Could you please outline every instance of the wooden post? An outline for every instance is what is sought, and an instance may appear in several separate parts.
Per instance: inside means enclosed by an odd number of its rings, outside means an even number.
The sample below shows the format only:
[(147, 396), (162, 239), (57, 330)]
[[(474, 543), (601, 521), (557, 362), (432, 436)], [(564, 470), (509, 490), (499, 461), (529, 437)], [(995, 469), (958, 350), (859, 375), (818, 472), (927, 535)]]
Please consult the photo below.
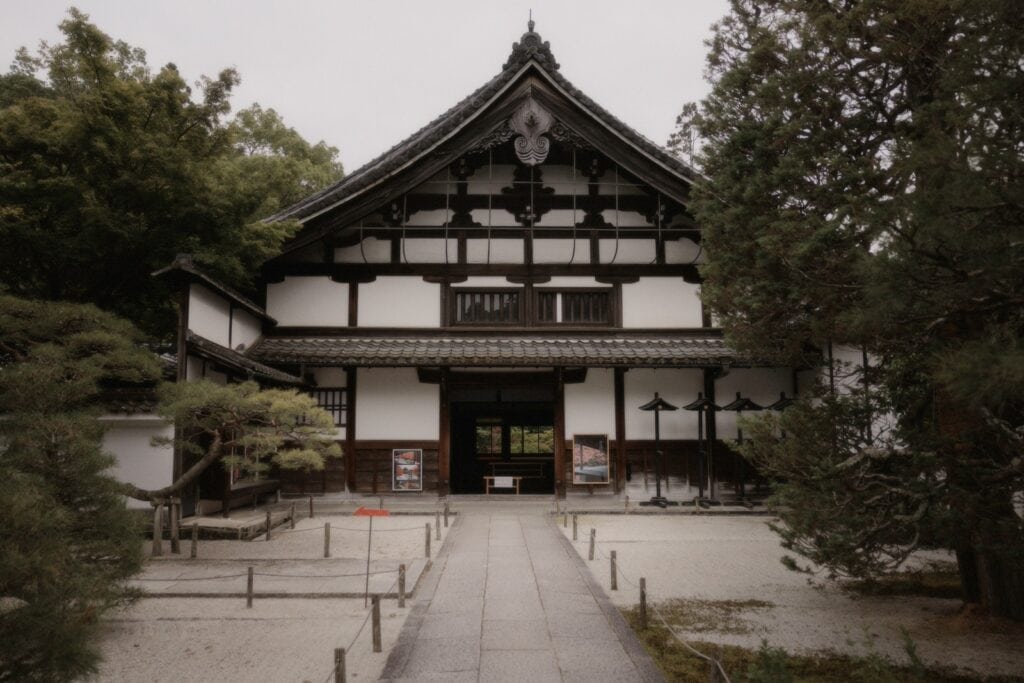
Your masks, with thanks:
[(330, 558), (330, 523), (326, 522), (324, 526), (324, 558)]
[(720, 679), (718, 666), (717, 661), (713, 659), (709, 659), (707, 663), (708, 665), (708, 683), (720, 683), (721, 679)]
[(296, 504), (292, 501), (290, 508), (289, 519), (290, 517), (290, 529), (294, 529), (295, 527)]
[(628, 513), (629, 507), (629, 497), (627, 494), (625, 497), (625, 502), (624, 508)]
[(266, 514), (266, 541), (271, 541), (271, 525), (272, 527), (271, 511), (267, 509)]
[(578, 541), (578, 516), (574, 513), (572, 517), (573, 525), (573, 541)]
[(179, 525), (180, 503), (180, 499), (176, 498), (171, 498), (169, 503), (170, 523), (171, 551), (174, 554), (180, 554), (180, 529)]
[(313, 497), (311, 494), (309, 497), (309, 518), (312, 519), (314, 518), (314, 504)]
[(256, 511), (258, 508), (258, 494), (253, 493), (252, 500), (253, 511)]
[(430, 547), (431, 539), (431, 533), (430, 524), (426, 522), (425, 529), (425, 557), (429, 559), (431, 555)]
[(152, 556), (162, 556), (162, 543), (163, 527), (162, 516), (163, 504), (161, 500), (153, 501), (154, 509), (153, 534), (152, 539)]
[(398, 578), (398, 608), (405, 608), (406, 580), (406, 564), (400, 564)]
[(617, 583), (617, 552), (613, 549), (610, 553), (610, 589), (614, 591), (618, 590)]
[(380, 595), (375, 594), (372, 598), (372, 630), (373, 652), (378, 653), (382, 652), (381, 633), (381, 622)]
[(590, 531), (590, 536), (588, 558), (590, 560), (594, 560), (595, 552), (595, 543), (596, 529), (592, 528)]
[(648, 625), (647, 614), (647, 604), (646, 581), (645, 577), (641, 577), (639, 581), (640, 598), (639, 609), (640, 629), (646, 629)]
[(190, 559), (196, 559), (197, 555), (198, 534), (199, 528), (198, 523), (193, 523), (191, 533), (191, 540)]
[(444, 515), (444, 527), (448, 529), (449, 523), (449, 506), (447, 501), (445, 501), (443, 513)]
[(346, 683), (346, 677), (345, 648), (335, 648), (334, 653), (334, 683)]
[(440, 512), (439, 511), (435, 511), (435, 540), (440, 541), (441, 539)]
[(254, 568), (250, 566), (248, 567), (247, 586), (247, 608), (251, 608), (253, 603), (254, 583)]
[(281, 500), (281, 492), (278, 488), (275, 492), (275, 502), (276, 504), (280, 504)]
[(563, 516), (563, 528), (568, 528), (568, 513), (564, 513)]

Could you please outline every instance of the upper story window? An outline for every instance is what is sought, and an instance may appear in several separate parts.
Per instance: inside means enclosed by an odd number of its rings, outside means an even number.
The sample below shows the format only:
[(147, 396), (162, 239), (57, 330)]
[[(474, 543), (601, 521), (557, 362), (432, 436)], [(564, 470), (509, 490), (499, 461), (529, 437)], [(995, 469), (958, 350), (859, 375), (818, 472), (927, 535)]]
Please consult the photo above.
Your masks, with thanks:
[(546, 324), (609, 325), (613, 322), (611, 289), (597, 289), (553, 290), (537, 289), (537, 302), (536, 309), (538, 322)]
[(453, 308), (451, 318), (453, 324), (458, 325), (466, 324), (509, 325), (522, 324), (524, 318), (522, 308), (523, 303), (520, 289), (459, 289), (453, 291), (452, 304)]
[(347, 390), (344, 388), (319, 388), (309, 391), (310, 395), (316, 400), (318, 406), (330, 414), (336, 427), (344, 427), (346, 424)]

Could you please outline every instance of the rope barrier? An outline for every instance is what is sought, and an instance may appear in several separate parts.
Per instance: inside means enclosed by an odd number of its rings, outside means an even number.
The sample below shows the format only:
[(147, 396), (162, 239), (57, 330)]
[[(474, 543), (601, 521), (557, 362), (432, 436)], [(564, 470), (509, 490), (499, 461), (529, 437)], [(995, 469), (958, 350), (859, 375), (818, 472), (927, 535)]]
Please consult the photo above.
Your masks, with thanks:
[[(346, 654), (347, 653), (351, 652), (352, 648), (356, 642), (373, 614), (373, 609), (372, 607), (368, 609), (367, 613), (359, 627), (359, 628), (345, 649)], [(330, 683), (330, 682), (334, 675), (334, 668), (332, 667), (324, 679), (324, 683)], [(389, 593), (394, 589), (395, 589), (398, 583), (397, 577), (396, 579), (392, 584), (384, 593)]]
[(375, 575), (395, 573), (399, 571), (397, 568), (390, 570), (385, 570), (369, 572), (362, 571), (357, 573), (345, 574), (314, 575), (298, 574), (287, 574), (273, 573), (255, 572), (254, 575), (259, 576), (285, 578), (309, 578), (320, 579), (335, 578), (358, 577), (363, 577), (367, 575)]
[(155, 578), (132, 578), (131, 581), (150, 582), (172, 582), (195, 581), (204, 581), (237, 578), (246, 577), (248, 573), (243, 573), (241, 574), (226, 575), (207, 577), (167, 578), (169, 579)]
[[(649, 603), (649, 608), (675, 640), (694, 655), (714, 665), (721, 676), (724, 683), (731, 683), (729, 678), (720, 661), (695, 649), (675, 631), (658, 607), (656, 602), (652, 599)], [(615, 568), (618, 575), (631, 586), (638, 587), (637, 583), (632, 581), (621, 568), (621, 558), (617, 558)], [(595, 543), (595, 551), (610, 562), (611, 556), (607, 554)], [(647, 595), (651, 595), (650, 589)]]

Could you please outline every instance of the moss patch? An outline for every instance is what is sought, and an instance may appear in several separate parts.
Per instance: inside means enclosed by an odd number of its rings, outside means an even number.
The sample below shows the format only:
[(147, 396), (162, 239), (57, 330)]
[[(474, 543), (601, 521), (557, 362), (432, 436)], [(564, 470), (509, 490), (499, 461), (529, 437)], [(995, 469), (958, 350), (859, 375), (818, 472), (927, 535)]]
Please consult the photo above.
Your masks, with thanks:
[(774, 606), (773, 603), (757, 600), (721, 600), (674, 599), (658, 603), (658, 609), (668, 622), (679, 629), (694, 633), (704, 633), (711, 632), (733, 634), (750, 634), (753, 630), (753, 625), (741, 616), (745, 612), (766, 610)]
[(963, 595), (960, 579), (956, 565), (948, 562), (933, 562), (920, 569), (896, 572), (872, 580), (852, 581), (844, 583), (844, 589), (857, 594), (872, 596), (912, 596), (954, 599), (962, 599)]
[[(776, 648), (764, 646), (758, 650), (698, 641), (690, 644), (703, 653), (719, 660), (733, 683), (819, 683), (825, 681), (864, 683), (975, 683), (980, 680), (989, 683), (1012, 683), (1023, 679), (1004, 677), (975, 678), (923, 666), (909, 651), (907, 665), (897, 665), (879, 656), (855, 657), (826, 651), (813, 656), (793, 655)], [(650, 621), (647, 629), (639, 629), (638, 609), (632, 608), (622, 612), (647, 650), (656, 661), (669, 681), (704, 683), (708, 680), (708, 663), (694, 655), (680, 644), (665, 627)], [(664, 614), (665, 608), (659, 604), (659, 608)]]

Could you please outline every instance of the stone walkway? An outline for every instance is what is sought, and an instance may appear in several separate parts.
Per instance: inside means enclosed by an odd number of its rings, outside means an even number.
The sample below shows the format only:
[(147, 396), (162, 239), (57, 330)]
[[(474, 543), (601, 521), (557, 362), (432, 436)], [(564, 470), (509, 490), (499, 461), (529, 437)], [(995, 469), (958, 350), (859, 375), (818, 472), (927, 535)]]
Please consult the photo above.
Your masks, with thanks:
[(419, 600), (390, 655), (381, 681), (526, 681), (542, 683), (549, 681), (663, 681), (662, 675), (570, 545), (563, 539), (544, 509), (532, 508), (513, 511), (489, 511), (485, 506), (462, 507), (444, 549), (424, 579)]

